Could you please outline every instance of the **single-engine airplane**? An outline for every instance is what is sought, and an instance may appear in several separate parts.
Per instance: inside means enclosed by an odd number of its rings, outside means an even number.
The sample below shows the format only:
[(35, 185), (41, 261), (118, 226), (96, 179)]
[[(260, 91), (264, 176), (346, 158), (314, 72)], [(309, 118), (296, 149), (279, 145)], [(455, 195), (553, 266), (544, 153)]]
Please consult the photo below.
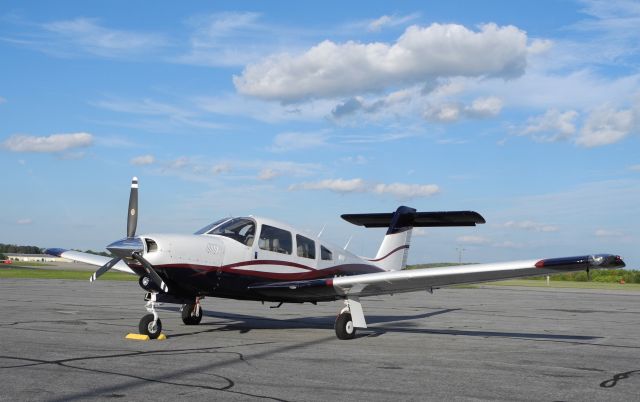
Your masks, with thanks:
[(360, 226), (388, 229), (374, 258), (359, 257), (343, 248), (334, 246), (316, 236), (309, 236), (287, 225), (268, 219), (252, 216), (221, 219), (204, 227), (192, 235), (172, 234), (154, 234), (136, 235), (138, 208), (138, 179), (133, 177), (130, 193), (126, 237), (107, 246), (114, 258), (56, 248), (45, 250), (47, 254), (95, 265), (101, 267), (89, 278), (92, 282), (111, 268), (139, 275), (139, 286), (146, 291), (145, 300), (148, 313), (139, 321), (139, 332), (155, 339), (161, 334), (162, 324), (156, 309), (161, 303), (182, 304), (182, 320), (187, 326), (200, 324), (203, 314), (200, 302), (203, 297), (213, 297), (281, 303), (313, 303), (340, 300), (345, 304), (339, 311), (335, 323), (335, 331), (338, 339), (352, 339), (358, 328), (367, 328), (360, 297), (434, 289), (454, 285), (583, 270), (620, 268), (626, 265), (618, 255), (600, 254), (569, 257), (405, 270), (412, 229), (418, 227), (474, 226), (486, 222), (481, 215), (472, 211), (418, 212), (412, 208), (401, 206), (393, 213), (368, 213), (341, 215), (346, 221)]

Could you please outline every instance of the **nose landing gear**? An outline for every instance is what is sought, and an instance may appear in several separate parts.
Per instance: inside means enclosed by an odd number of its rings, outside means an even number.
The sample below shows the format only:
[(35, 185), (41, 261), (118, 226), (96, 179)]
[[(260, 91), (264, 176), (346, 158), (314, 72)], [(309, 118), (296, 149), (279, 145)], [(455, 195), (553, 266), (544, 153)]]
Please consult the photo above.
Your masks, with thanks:
[(150, 339), (156, 339), (160, 336), (162, 329), (162, 323), (157, 313), (155, 308), (160, 304), (156, 302), (156, 293), (151, 293), (149, 298), (145, 306), (149, 314), (144, 315), (141, 319), (139, 323), (139, 332), (144, 335), (148, 335)]

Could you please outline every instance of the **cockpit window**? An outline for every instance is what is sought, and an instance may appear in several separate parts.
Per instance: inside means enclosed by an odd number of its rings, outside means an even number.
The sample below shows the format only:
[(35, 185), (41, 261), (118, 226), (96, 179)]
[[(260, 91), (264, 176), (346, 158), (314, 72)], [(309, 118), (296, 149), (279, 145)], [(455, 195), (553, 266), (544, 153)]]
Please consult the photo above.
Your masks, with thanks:
[(255, 234), (255, 224), (253, 220), (245, 218), (234, 218), (220, 225), (207, 234), (218, 235), (228, 237), (237, 241), (247, 246), (252, 246)]
[(262, 224), (262, 227), (259, 242), (260, 249), (271, 251), (284, 254), (292, 254), (292, 237), (290, 232), (288, 231), (271, 226)]
[(194, 235), (199, 235), (204, 234), (208, 232), (212, 229), (224, 222), (231, 219), (232, 218), (227, 217), (216, 221), (212, 223), (211, 223), (195, 232)]

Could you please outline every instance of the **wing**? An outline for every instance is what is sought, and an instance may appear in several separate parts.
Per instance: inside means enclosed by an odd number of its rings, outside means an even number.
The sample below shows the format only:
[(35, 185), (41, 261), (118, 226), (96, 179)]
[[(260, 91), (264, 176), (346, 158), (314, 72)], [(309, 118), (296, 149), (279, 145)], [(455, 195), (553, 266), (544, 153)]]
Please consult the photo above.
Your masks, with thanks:
[[(68, 250), (59, 248), (51, 248), (45, 250), (45, 254), (56, 256), (75, 261), (97, 266), (102, 266), (110, 261), (113, 258), (97, 255), (72, 250)], [(116, 265), (111, 268), (128, 273), (134, 273), (123, 261), (119, 261)]]
[(271, 298), (292, 299), (301, 301), (328, 300), (338, 297), (352, 297), (369, 296), (426, 290), (460, 284), (466, 284), (532, 276), (536, 276), (591, 269), (610, 269), (621, 268), (626, 265), (619, 256), (603, 254), (598, 255), (484, 264), (478, 264), (384, 272), (323, 279), (256, 284), (249, 286), (250, 290)]
[(624, 263), (620, 256), (608, 255), (602, 255), (571, 257), (486, 264), (479, 264), (397, 271), (334, 278), (332, 284), (338, 293), (345, 296), (370, 296), (384, 294), (407, 292), (436, 288), (460, 284), (466, 284), (532, 276), (536, 276), (591, 269), (608, 269), (625, 267)]

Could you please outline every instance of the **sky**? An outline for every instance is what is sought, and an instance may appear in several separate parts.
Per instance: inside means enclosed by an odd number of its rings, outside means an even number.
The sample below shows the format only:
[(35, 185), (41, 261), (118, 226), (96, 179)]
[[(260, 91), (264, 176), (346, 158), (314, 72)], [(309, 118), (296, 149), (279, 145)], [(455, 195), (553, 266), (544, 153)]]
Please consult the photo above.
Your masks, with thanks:
[(0, 239), (2, 243), (99, 250), (126, 234), (126, 213), (131, 177), (140, 178), (139, 233), (162, 232), (190, 233), (223, 216), (259, 215), (282, 221), (339, 245), (359, 255), (374, 255), (385, 231), (353, 226), (339, 219), (343, 213), (390, 212), (404, 204), (421, 211), (476, 210), (488, 221), (476, 228), (421, 228), (414, 230), (409, 263), (452, 261), (485, 262), (605, 253), (621, 254), (631, 268), (640, 268), (639, 241), (640, 153), (640, 3), (632, 1), (483, 1), (252, 2), (4, 1), (0, 5), (0, 166), (4, 193), (0, 210)]

